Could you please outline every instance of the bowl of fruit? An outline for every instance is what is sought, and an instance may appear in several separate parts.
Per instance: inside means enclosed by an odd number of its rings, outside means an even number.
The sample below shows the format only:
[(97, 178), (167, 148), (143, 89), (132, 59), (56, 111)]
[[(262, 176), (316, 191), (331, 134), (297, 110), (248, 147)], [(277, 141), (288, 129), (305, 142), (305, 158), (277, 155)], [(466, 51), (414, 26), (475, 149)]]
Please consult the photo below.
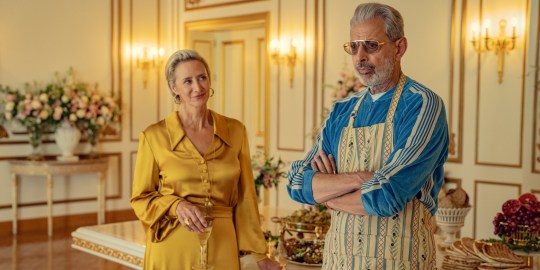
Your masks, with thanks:
[(502, 212), (498, 212), (493, 219), (494, 229), (494, 234), (498, 235), (505, 244), (514, 249), (521, 249), (529, 251), (540, 251), (540, 203), (535, 195), (531, 193), (527, 193), (520, 195), (518, 199), (511, 199), (506, 201), (501, 208)]
[(326, 233), (330, 227), (330, 223), (331, 217), (329, 211), (322, 211), (310, 209), (300, 209), (295, 211), (290, 215), (283, 218), (274, 218), (272, 219), (274, 222), (281, 223), (286, 231), (290, 231), (306, 233), (314, 233), (318, 235)]

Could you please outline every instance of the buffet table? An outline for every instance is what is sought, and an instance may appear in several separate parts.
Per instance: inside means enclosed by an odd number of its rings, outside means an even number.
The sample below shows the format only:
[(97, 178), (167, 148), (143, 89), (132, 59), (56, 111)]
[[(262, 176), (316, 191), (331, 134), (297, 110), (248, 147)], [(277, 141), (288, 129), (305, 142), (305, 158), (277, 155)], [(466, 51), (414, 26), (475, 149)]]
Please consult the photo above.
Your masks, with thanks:
[[(123, 222), (92, 226), (81, 227), (72, 233), (72, 247), (78, 250), (109, 260), (116, 262), (134, 269), (142, 269), (145, 245), (145, 236), (141, 222), (137, 220)], [(279, 229), (277, 224), (270, 221), (270, 218), (274, 216), (287, 216), (292, 210), (279, 209), (267, 207), (261, 208), (261, 215), (263, 215), (263, 228), (270, 230), (273, 234), (277, 234)], [(245, 256), (241, 258), (241, 270), (257, 270), (258, 268), (255, 262), (251, 256)], [(307, 266), (291, 264), (287, 264), (287, 269), (292, 270), (317, 270), (321, 267), (313, 266)]]
[[(72, 233), (72, 247), (99, 257), (116, 262), (134, 269), (142, 269), (145, 245), (145, 237), (142, 225), (139, 220), (100, 225), (81, 227)], [(263, 229), (272, 231), (273, 236), (279, 234), (279, 225), (275, 223), (271, 222), (271, 217), (285, 217), (294, 211), (290, 210), (277, 209), (269, 207), (261, 208), (262, 222)], [(254, 270), (259, 269), (251, 256), (243, 256), (241, 260), (241, 270)], [(292, 270), (317, 270), (321, 267), (309, 265), (311, 266), (288, 263), (285, 269)], [(438, 248), (437, 253), (437, 266), (440, 270), (445, 252)], [(536, 259), (531, 269), (540, 269), (540, 260)], [(439, 235), (435, 235), (435, 240), (438, 246), (444, 239)]]

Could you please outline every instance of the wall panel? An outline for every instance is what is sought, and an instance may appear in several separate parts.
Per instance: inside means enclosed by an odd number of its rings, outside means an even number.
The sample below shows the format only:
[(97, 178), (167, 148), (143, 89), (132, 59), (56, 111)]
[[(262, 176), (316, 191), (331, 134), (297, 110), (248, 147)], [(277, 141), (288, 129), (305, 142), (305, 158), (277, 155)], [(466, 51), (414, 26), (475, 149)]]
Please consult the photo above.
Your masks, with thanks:
[[(501, 83), (497, 77), (498, 57), (494, 52), (484, 51), (480, 54), (478, 67), (477, 104), (476, 110), (477, 114), (476, 139), (476, 163), (486, 165), (516, 167), (522, 167), (523, 139), (523, 109), (525, 83), (526, 39), (523, 34), (526, 30), (523, 14), (527, 14), (528, 1), (524, 0), (514, 1), (512, 6), (508, 6), (508, 1), (500, 0), (480, 1), (479, 14), (470, 18), (479, 21), (491, 20), (491, 36), (499, 36), (499, 20), (507, 19), (509, 25), (512, 18), (518, 18), (516, 48), (504, 56), (504, 76)], [(508, 36), (511, 29), (507, 29)]]
[[(289, 80), (289, 70), (285, 61), (279, 64), (279, 73), (277, 105), (277, 149), (284, 151), (299, 151), (301, 152), (305, 150), (305, 137), (307, 136), (306, 125), (306, 102), (310, 102), (306, 98), (306, 57), (304, 48), (297, 49), (297, 60), (295, 65), (292, 86)], [(280, 20), (279, 39), (287, 41), (297, 39), (304, 45), (306, 41), (305, 24), (305, 12), (306, 8), (305, 1), (280, 1)]]
[[(145, 87), (143, 80), (145, 76), (144, 71), (138, 67), (135, 55), (131, 55), (131, 63), (130, 115), (130, 137), (132, 141), (138, 141), (138, 136), (141, 131), (151, 124), (159, 121), (159, 96), (160, 80), (163, 81), (163, 72), (159, 72), (154, 68), (148, 69), (148, 80)], [(154, 1), (132, 0), (129, 10), (130, 24), (130, 44), (132, 52), (137, 48), (144, 50), (149, 50), (153, 47), (159, 46), (159, 25), (160, 17), (159, 1)]]
[[(501, 212), (501, 206), (506, 200), (516, 198), (521, 194), (521, 185), (514, 183), (508, 183), (493, 181), (475, 180), (474, 191), (474, 203), (472, 203), (473, 209), (469, 214), (469, 218), (472, 211), (474, 215), (473, 228), (473, 238), (478, 239), (486, 239), (494, 237), (493, 232), (494, 228), (492, 222), (497, 212)], [(493, 196), (493, 194), (497, 194), (497, 196)]]

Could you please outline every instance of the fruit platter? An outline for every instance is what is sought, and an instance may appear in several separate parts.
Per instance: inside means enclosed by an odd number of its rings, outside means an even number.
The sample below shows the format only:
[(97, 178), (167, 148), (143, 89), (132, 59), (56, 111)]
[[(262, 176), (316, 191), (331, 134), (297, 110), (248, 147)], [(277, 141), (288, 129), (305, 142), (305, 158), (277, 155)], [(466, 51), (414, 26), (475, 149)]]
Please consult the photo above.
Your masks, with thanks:
[(310, 208), (300, 209), (285, 217), (273, 217), (271, 221), (280, 224), (279, 246), (283, 247), (283, 252), (281, 252), (289, 263), (307, 266), (321, 266), (322, 262), (324, 243), (324, 236), (329, 229), (330, 225), (331, 215), (325, 208), (318, 207), (316, 208)]
[(287, 260), (293, 263), (309, 265), (318, 266), (322, 265), (324, 242), (324, 240), (318, 239), (302, 239), (290, 238), (285, 240), (284, 244), (287, 255)]
[(502, 206), (502, 212), (497, 213), (493, 220), (494, 229), (494, 233), (500, 237), (503, 243), (507, 244), (511, 249), (521, 249), (530, 252), (535, 252), (540, 251), (540, 203), (535, 195), (531, 193), (524, 193), (516, 199), (507, 200)]

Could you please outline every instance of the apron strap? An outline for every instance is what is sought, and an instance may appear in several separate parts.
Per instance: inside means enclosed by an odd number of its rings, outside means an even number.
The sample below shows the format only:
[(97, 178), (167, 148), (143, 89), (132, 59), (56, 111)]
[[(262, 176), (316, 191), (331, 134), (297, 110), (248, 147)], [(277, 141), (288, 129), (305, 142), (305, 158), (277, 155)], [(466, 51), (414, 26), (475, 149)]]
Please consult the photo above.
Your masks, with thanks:
[(384, 157), (383, 161), (386, 162), (388, 158), (391, 151), (390, 147), (391, 135), (392, 131), (388, 128), (392, 125), (396, 109), (406, 81), (406, 76), (402, 73), (401, 73), (396, 91), (393, 96), (388, 111), (385, 123), (385, 129), (384, 127), (385, 132), (384, 145)]
[(352, 127), (355, 120), (357, 116), (357, 112), (360, 106), (360, 105), (364, 99), (368, 92), (367, 90), (366, 93), (362, 96), (360, 98), (357, 102), (350, 116), (349, 121), (347, 127), (351, 128)]

